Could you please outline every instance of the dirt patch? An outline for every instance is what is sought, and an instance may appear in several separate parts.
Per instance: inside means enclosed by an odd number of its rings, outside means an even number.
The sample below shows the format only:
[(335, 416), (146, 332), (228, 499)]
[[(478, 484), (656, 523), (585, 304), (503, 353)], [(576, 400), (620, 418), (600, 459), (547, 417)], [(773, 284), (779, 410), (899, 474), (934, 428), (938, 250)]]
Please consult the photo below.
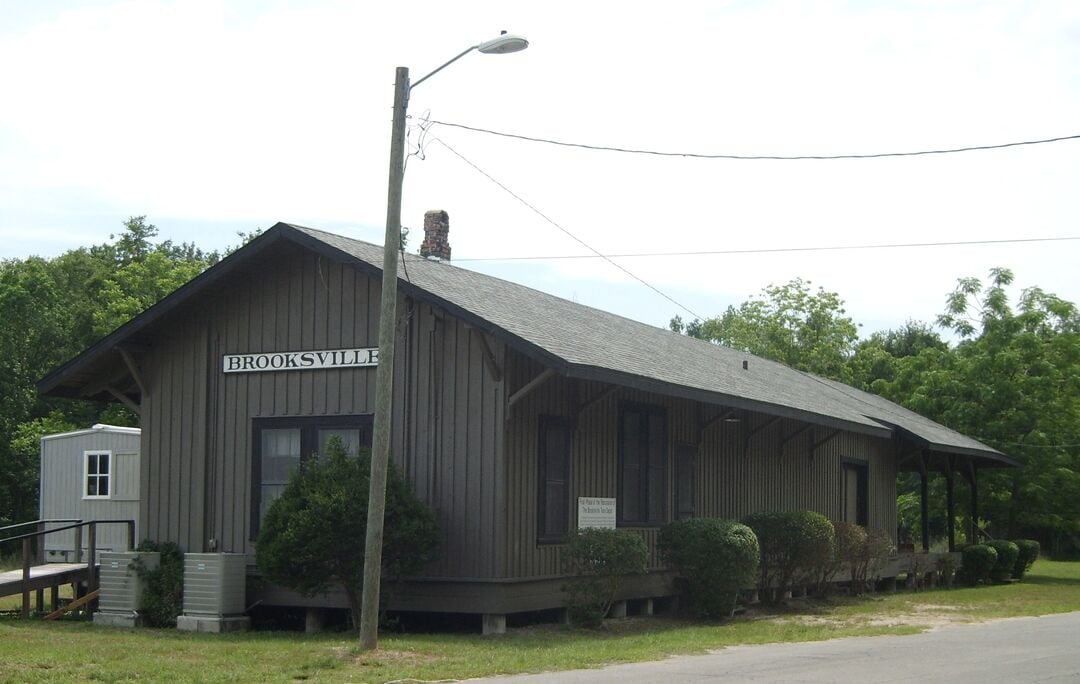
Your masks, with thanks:
[(343, 646), (331, 649), (335, 656), (359, 666), (382, 665), (420, 664), (438, 661), (442, 657), (435, 655), (401, 650), (379, 649), (372, 653), (355, 653), (352, 647)]

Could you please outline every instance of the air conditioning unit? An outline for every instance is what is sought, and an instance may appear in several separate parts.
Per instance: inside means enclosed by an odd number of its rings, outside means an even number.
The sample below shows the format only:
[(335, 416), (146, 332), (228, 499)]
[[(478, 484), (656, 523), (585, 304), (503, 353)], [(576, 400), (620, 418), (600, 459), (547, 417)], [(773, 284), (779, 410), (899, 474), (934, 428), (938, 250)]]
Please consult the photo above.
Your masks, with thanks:
[(94, 615), (94, 624), (129, 627), (139, 626), (142, 622), (139, 612), (142, 605), (143, 582), (138, 570), (139, 565), (149, 570), (158, 569), (160, 562), (160, 554), (156, 552), (102, 552), (99, 556), (99, 587), (98, 610)]
[(248, 627), (250, 619), (245, 616), (246, 554), (220, 553), (186, 553), (184, 559), (183, 614), (178, 617), (178, 629), (189, 631), (220, 632), (241, 630)]

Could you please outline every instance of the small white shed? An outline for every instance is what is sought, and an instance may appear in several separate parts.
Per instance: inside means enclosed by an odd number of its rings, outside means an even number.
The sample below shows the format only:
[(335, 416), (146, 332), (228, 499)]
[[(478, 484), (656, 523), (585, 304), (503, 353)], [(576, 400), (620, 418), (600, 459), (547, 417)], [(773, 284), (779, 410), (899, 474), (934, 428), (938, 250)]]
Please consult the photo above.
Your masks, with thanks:
[[(135, 520), (136, 544), (140, 538), (139, 503), (140, 429), (99, 424), (89, 429), (43, 436), (41, 440), (39, 510), (40, 519), (64, 519), (99, 520), (128, 519)], [(75, 531), (64, 531), (45, 536), (45, 560), (56, 562), (74, 560)], [(98, 551), (127, 551), (128, 531), (125, 525), (108, 524), (97, 528), (96, 544)], [(85, 552), (88, 542), (88, 536), (84, 529), (81, 544)], [(57, 524), (47, 526), (52, 529), (63, 525)]]

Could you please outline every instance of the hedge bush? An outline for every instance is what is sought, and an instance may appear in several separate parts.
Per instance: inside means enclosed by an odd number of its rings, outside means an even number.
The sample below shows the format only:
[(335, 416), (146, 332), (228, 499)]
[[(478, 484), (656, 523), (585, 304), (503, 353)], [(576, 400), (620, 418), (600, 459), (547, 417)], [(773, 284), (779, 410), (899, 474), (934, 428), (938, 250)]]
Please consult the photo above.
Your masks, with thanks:
[(647, 545), (640, 535), (630, 531), (614, 529), (583, 529), (570, 534), (562, 554), (566, 572), (573, 577), (562, 586), (567, 598), (568, 616), (572, 624), (592, 627), (599, 626), (615, 600), (622, 576), (646, 573), (648, 553)]
[(1012, 572), (1012, 577), (1018, 580), (1022, 579), (1024, 575), (1032, 566), (1039, 556), (1041, 548), (1039, 542), (1035, 540), (1025, 539), (1012, 540), (1017, 545), (1019, 553)]
[(744, 518), (743, 523), (752, 529), (758, 540), (761, 554), (759, 569), (759, 598), (765, 603), (778, 603), (789, 592), (796, 581), (814, 581), (816, 572), (832, 558), (834, 535), (832, 523), (822, 514), (810, 510), (753, 514)]
[(1019, 547), (1014, 543), (1007, 540), (992, 540), (985, 543), (997, 552), (997, 558), (995, 564), (990, 572), (990, 579), (996, 583), (1002, 583), (1012, 578), (1014, 569), (1019, 555)]
[(990, 574), (997, 562), (997, 552), (993, 547), (983, 544), (966, 545), (962, 550), (962, 559), (961, 568), (958, 574), (963, 582), (971, 586), (975, 586), (979, 583), (989, 581)]
[(664, 559), (676, 569), (684, 582), (686, 598), (693, 611), (700, 617), (713, 619), (730, 617), (733, 613), (740, 590), (753, 586), (760, 553), (757, 537), (749, 527), (736, 521), (721, 519), (696, 518), (670, 523), (659, 532), (658, 547)]

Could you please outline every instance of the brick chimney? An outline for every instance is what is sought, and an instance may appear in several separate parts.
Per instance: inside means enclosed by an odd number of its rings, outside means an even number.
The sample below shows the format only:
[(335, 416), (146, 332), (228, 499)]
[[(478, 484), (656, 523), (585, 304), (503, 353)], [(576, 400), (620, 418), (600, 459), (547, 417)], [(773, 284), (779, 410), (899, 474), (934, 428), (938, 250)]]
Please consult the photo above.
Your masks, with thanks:
[(448, 241), (449, 219), (447, 212), (440, 210), (434, 210), (425, 212), (424, 219), (424, 239), (420, 248), (420, 255), (425, 258), (435, 258), (446, 261), (451, 261), (451, 249)]

